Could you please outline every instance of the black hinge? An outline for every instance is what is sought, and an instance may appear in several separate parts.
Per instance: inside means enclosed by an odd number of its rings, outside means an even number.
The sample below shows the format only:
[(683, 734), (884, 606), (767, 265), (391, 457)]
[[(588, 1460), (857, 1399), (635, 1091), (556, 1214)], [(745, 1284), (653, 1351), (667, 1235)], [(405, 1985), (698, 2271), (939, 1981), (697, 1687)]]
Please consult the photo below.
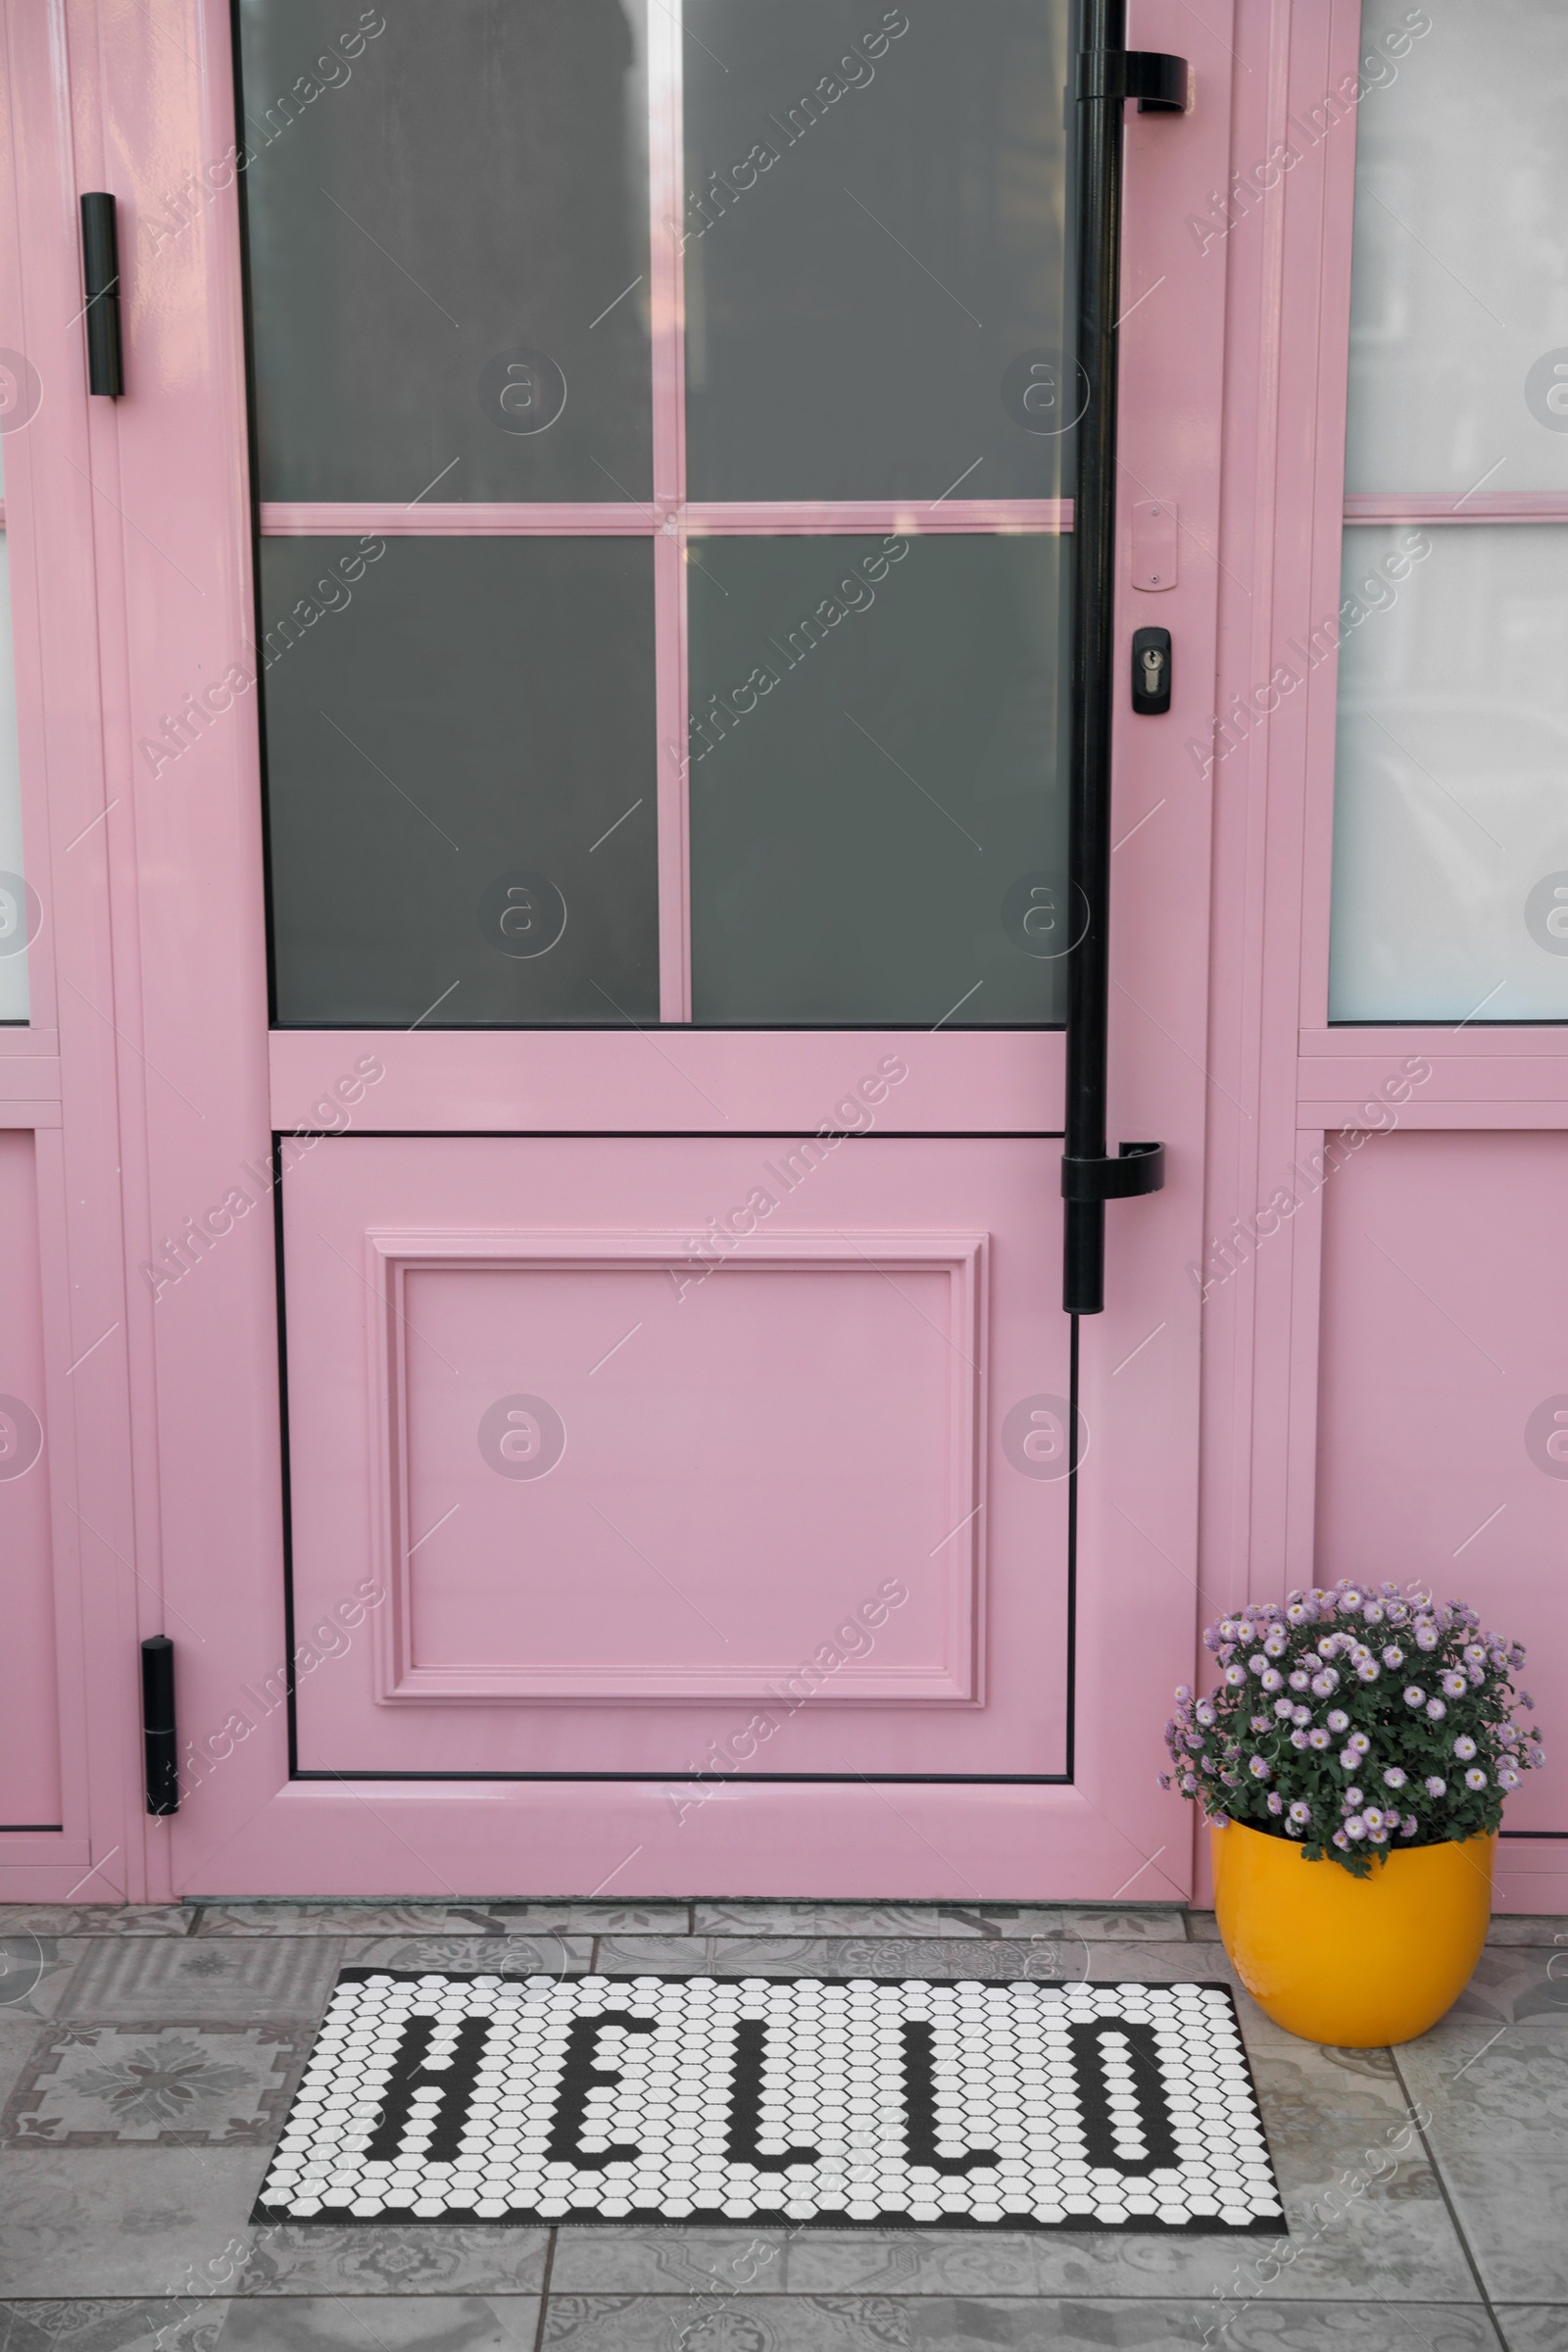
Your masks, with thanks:
[(96, 192), (81, 195), (80, 204), (82, 234), (84, 313), (87, 340), (89, 392), (118, 399), (123, 391), (116, 199), (112, 194)]
[(1096, 1201), (1146, 1195), (1163, 1189), (1165, 1178), (1165, 1147), (1159, 1142), (1121, 1143), (1118, 1157), (1072, 1157), (1064, 1154), (1061, 1163), (1061, 1194), (1066, 1200)]
[(1076, 94), (1079, 99), (1100, 98), (1120, 102), (1137, 98), (1140, 112), (1186, 112), (1189, 95), (1189, 66), (1185, 59), (1161, 53), (1098, 48), (1078, 53)]
[(140, 1643), (147, 1813), (156, 1817), (176, 1814), (179, 1800), (177, 1770), (173, 1656), (173, 1644), (166, 1635), (146, 1639)]

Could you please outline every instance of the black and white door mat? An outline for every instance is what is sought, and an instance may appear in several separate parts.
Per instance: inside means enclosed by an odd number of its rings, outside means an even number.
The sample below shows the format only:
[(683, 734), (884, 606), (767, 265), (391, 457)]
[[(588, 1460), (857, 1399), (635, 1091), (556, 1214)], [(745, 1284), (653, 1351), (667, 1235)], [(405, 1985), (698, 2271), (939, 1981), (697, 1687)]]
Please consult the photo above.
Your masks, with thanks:
[(342, 1973), (254, 2212), (257, 2222), (789, 2222), (801, 2226), (1282, 2232), (1286, 2227), (1230, 1991), (1223, 1984), (1061, 1984), (587, 1975), (561, 1979), (348, 1969)]

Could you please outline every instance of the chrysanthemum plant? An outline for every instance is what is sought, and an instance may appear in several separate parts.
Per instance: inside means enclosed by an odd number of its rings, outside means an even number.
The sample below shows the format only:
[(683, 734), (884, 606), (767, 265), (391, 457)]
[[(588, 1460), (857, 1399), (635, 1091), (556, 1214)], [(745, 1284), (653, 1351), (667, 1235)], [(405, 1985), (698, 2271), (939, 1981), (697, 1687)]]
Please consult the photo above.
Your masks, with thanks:
[(1343, 1580), (1331, 1591), (1293, 1592), (1284, 1607), (1261, 1604), (1223, 1619), (1202, 1637), (1222, 1672), (1212, 1695), (1199, 1698), (1184, 1685), (1164, 1734), (1174, 1769), (1159, 1782), (1202, 1802), (1206, 1815), (1300, 1841), (1305, 1859), (1336, 1861), (1360, 1879), (1396, 1849), (1469, 1838), (1497, 1829), (1505, 1796), (1544, 1757), (1539, 1729), (1521, 1730), (1513, 1714), (1535, 1702), (1512, 1684), (1526, 1656), (1522, 1646), (1481, 1630), (1478, 1613), (1461, 1603), (1403, 1596), (1395, 1584), (1357, 1585)]

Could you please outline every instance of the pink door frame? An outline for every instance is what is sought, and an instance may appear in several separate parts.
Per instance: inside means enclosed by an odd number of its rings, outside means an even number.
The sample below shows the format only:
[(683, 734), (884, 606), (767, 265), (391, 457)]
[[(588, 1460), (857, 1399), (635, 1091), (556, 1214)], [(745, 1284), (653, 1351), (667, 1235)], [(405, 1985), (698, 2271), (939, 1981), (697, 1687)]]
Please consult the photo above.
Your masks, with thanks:
[[(580, 1891), (615, 1864), (618, 1893), (664, 1887), (669, 1870), (641, 1799), (588, 1819), (580, 1793), (291, 1784), (277, 1717), (234, 1741), (220, 1837), (143, 1816), (132, 1663), (135, 1635), (168, 1629), (186, 1643), (185, 1707), (218, 1725), (280, 1651), (280, 1543), (272, 1239), (258, 1217), (204, 1253), (197, 1278), (155, 1302), (137, 1268), (309, 1109), (360, 1041), (267, 1034), (255, 719), (243, 700), (154, 786), (136, 740), (230, 665), (252, 634), (235, 201), (217, 165), (233, 143), (227, 15), (220, 0), (187, 0), (180, 42), (120, 0), (7, 0), (12, 194), (24, 265), (6, 238), (4, 290), (48, 397), (6, 455), (19, 617), (28, 870), (50, 915), (33, 955), (34, 1029), (0, 1033), (0, 1115), (37, 1135), (65, 1827), (0, 1842), (0, 1888), (9, 1898), (157, 1899), (175, 1891), (497, 1891), (496, 1855), (518, 1856), (510, 1891)], [(1116, 1702), (1081, 1713), (1076, 1786), (995, 1790), (981, 1839), (958, 1792), (936, 1790), (912, 1827), (871, 1790), (834, 1790), (830, 1822), (805, 1818), (792, 1793), (726, 1787), (680, 1856), (689, 1888), (953, 1895), (1037, 1895), (1168, 1899), (1194, 1883), (1191, 1818), (1151, 1787), (1168, 1685), (1192, 1669), (1196, 1612), (1312, 1574), (1320, 1233), (1311, 1208), (1202, 1310), (1185, 1268), (1268, 1192), (1267, 1172), (1348, 1119), (1405, 1052), (1435, 1062), (1410, 1124), (1568, 1126), (1561, 1033), (1330, 1032), (1325, 974), (1335, 663), (1205, 766), (1212, 717), (1272, 674), (1272, 648), (1337, 607), (1353, 133), (1328, 136), (1249, 206), (1244, 231), (1202, 238), (1214, 191), (1356, 64), (1356, 7), (1134, 0), (1130, 39), (1192, 57), (1198, 96), (1185, 124), (1130, 122), (1123, 529), (1136, 498), (1178, 502), (1181, 584), (1148, 611), (1178, 634), (1178, 707), (1167, 726), (1123, 723), (1117, 780), (1112, 1123), (1168, 1141), (1170, 1189), (1116, 1219), (1110, 1305), (1084, 1333), (1082, 1407), (1096, 1434), (1081, 1492), (1080, 1680)], [(539, 1127), (604, 1126), (571, 1038), (397, 1038), (376, 1122), (499, 1128), (523, 1082)], [(84, 397), (74, 198), (92, 185), (121, 197), (130, 392), (115, 412)], [(904, 1109), (913, 1127), (947, 1124), (978, 1057), (1029, 1126), (1059, 1097), (1059, 1039), (939, 1037)], [(748, 1038), (699, 1033), (666, 1042), (673, 1070), (746, 1099), (758, 1058)], [(611, 1055), (616, 1125), (671, 1126), (685, 1081)], [(1568, 1878), (1544, 1846), (1503, 1867), (1503, 1902), (1538, 1910), (1568, 1901)], [(847, 1826), (883, 1845), (882, 1876), (837, 1889), (821, 1859)], [(821, 1115), (806, 1050), (768, 1094), (767, 1121)], [(209, 197), (157, 248), (144, 227), (210, 159)]]
[[(1276, 669), (1341, 611), (1342, 534), (1347, 523), (1383, 519), (1463, 527), (1452, 498), (1347, 498), (1344, 489), (1356, 122), (1360, 104), (1388, 73), (1388, 59), (1363, 69), (1359, 0), (1263, 0), (1240, 8), (1231, 175), (1189, 226), (1210, 261), (1225, 256), (1231, 286), (1219, 654), (1213, 738), (1187, 747), (1213, 791), (1214, 884), (1205, 1233), (1213, 1243), (1251, 1227), (1294, 1162), (1308, 1173), (1331, 1136), (1382, 1126), (1402, 1066), (1412, 1057), (1433, 1071), (1396, 1108), (1403, 1131), (1490, 1131), (1500, 1152), (1511, 1131), (1568, 1130), (1568, 1028), (1328, 1025), (1328, 978), (1337, 679), (1332, 652), (1282, 694)], [(1319, 1531), (1320, 1383), (1337, 1369), (1321, 1348), (1325, 1190), (1302, 1185), (1303, 1205), (1211, 1292), (1204, 1308), (1201, 1501), (1203, 1612), (1344, 1573), (1402, 1577), (1415, 1569), (1487, 1602), (1482, 1559), (1325, 1557)], [(1568, 1909), (1568, 1841), (1559, 1766), (1514, 1804), (1508, 1820), (1531, 1828), (1499, 1848), (1496, 1907), (1535, 1913)], [(1510, 1629), (1535, 1644), (1538, 1675), (1561, 1641), (1551, 1560), (1544, 1556), (1529, 1574), (1533, 1621)], [(1568, 499), (1476, 498), (1475, 518), (1568, 519)]]

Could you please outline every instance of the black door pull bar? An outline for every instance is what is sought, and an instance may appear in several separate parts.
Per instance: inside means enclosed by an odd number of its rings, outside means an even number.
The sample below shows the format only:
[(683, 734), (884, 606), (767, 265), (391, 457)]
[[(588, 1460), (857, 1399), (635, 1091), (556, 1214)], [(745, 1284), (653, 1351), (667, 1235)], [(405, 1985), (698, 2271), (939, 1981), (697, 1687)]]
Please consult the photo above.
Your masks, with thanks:
[(1161, 1144), (1125, 1144), (1111, 1156), (1106, 1138), (1111, 725), (1115, 664), (1113, 635), (1116, 465), (1116, 415), (1124, 105), (1136, 97), (1141, 112), (1184, 112), (1190, 77), (1185, 60), (1125, 49), (1125, 0), (1083, 0), (1077, 80), (1077, 356), (1087, 380), (1088, 402), (1078, 428), (1073, 542), (1075, 586), (1072, 630), (1072, 755), (1069, 811), (1068, 884), (1089, 909), (1087, 930), (1068, 960), (1065, 1128), (1061, 1182), (1064, 1206), (1063, 1308), (1074, 1316), (1103, 1309), (1104, 1200), (1161, 1189), (1165, 1156)]

